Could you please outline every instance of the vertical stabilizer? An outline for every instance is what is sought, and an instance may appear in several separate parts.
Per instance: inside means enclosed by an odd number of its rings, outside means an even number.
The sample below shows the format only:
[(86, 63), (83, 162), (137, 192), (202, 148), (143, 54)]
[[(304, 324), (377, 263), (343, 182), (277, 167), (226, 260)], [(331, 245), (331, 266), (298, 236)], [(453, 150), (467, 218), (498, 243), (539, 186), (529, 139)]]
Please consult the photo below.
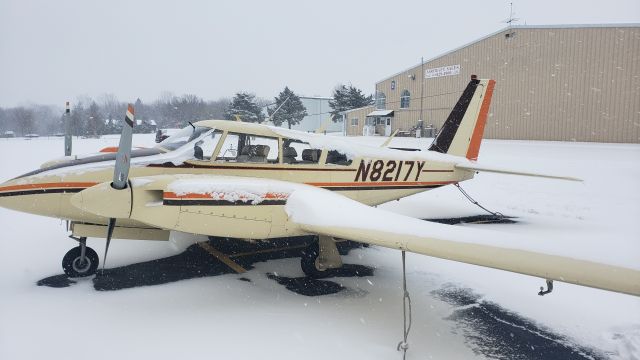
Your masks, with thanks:
[(495, 81), (487, 79), (477, 79), (473, 75), (471, 80), (451, 112), (429, 150), (459, 156), (463, 156), (471, 160), (475, 160), (478, 158), (479, 150), (488, 114)]

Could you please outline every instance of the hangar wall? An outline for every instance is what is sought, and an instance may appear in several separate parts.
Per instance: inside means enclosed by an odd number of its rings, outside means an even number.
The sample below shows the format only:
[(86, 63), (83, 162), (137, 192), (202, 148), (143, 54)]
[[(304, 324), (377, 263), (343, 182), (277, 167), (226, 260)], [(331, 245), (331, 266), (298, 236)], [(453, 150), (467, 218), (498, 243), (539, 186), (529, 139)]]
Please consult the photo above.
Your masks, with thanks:
[[(495, 33), (382, 80), (376, 84), (376, 93), (386, 96), (384, 108), (394, 110), (392, 129), (408, 130), (417, 124), (420, 114), (422, 92), (422, 117), (424, 125), (433, 124), (439, 129), (471, 76), (476, 73), (480, 78), (494, 78), (497, 82), (485, 133), (486, 138), (513, 139), (640, 143), (640, 24), (617, 24), (613, 25), (548, 26), (515, 26)], [(363, 108), (346, 114), (346, 130), (349, 135), (362, 135)], [(426, 70), (459, 64), (459, 73), (454, 75), (425, 78)], [(350, 120), (358, 111), (358, 126), (352, 126)], [(404, 91), (405, 101), (400, 103)]]

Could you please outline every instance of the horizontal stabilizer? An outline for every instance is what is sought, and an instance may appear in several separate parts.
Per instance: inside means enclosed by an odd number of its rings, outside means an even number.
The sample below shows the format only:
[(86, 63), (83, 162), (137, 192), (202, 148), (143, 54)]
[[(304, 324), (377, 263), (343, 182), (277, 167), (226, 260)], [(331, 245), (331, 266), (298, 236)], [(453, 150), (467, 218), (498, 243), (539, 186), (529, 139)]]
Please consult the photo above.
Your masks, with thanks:
[(584, 180), (574, 177), (564, 176), (538, 173), (516, 170), (507, 169), (503, 168), (488, 166), (472, 163), (464, 164), (456, 164), (455, 168), (466, 170), (478, 171), (483, 172), (489, 172), (505, 174), (517, 175), (547, 178), (581, 182)]

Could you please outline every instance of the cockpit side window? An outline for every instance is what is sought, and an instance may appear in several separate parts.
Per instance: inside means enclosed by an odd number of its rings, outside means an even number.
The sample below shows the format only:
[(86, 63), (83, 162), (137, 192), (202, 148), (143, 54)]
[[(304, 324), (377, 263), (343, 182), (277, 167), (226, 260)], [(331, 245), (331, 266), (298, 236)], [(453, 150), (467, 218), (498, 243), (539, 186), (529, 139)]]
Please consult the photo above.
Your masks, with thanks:
[(212, 129), (208, 127), (196, 126), (195, 127), (190, 125), (180, 130), (180, 131), (161, 142), (156, 147), (162, 150), (167, 151), (172, 151), (177, 149), (191, 141), (197, 138), (206, 132)]
[(283, 139), (283, 163), (288, 164), (317, 164), (319, 161), (321, 153), (321, 149), (312, 149), (308, 143), (292, 139)]
[(278, 138), (248, 135), (247, 138), (247, 144), (250, 148), (245, 152), (249, 155), (248, 162), (257, 162), (278, 163), (279, 157), (279, 145)]
[(228, 133), (225, 138), (222, 144), (216, 160), (227, 161), (236, 161), (238, 156), (240, 152), (240, 138), (239, 134)]
[(210, 161), (212, 155), (223, 133), (219, 130), (205, 136), (194, 144), (194, 158), (197, 160), (206, 161)]
[(279, 153), (278, 138), (273, 138), (246, 134), (228, 133), (221, 147), (216, 160), (220, 161), (244, 163), (278, 163)]
[(339, 165), (341, 165), (346, 166), (351, 165), (352, 161), (343, 153), (337, 150), (329, 150), (327, 154), (326, 164)]

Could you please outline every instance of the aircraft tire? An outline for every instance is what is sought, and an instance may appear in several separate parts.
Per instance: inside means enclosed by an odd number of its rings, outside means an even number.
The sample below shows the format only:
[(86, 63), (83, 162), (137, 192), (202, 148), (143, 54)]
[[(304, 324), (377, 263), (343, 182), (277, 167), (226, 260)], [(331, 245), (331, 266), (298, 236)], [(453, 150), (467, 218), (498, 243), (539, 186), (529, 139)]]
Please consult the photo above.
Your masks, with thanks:
[(86, 247), (85, 253), (86, 261), (85, 265), (80, 263), (81, 250), (80, 246), (73, 248), (66, 253), (62, 261), (62, 266), (65, 274), (71, 278), (89, 276), (96, 273), (99, 263), (99, 258), (97, 253), (90, 247)]
[(312, 278), (321, 278), (329, 276), (328, 271), (322, 271), (318, 269), (316, 265), (316, 261), (319, 255), (319, 244), (317, 240), (310, 244), (302, 251), (301, 260), (301, 267), (306, 276)]

